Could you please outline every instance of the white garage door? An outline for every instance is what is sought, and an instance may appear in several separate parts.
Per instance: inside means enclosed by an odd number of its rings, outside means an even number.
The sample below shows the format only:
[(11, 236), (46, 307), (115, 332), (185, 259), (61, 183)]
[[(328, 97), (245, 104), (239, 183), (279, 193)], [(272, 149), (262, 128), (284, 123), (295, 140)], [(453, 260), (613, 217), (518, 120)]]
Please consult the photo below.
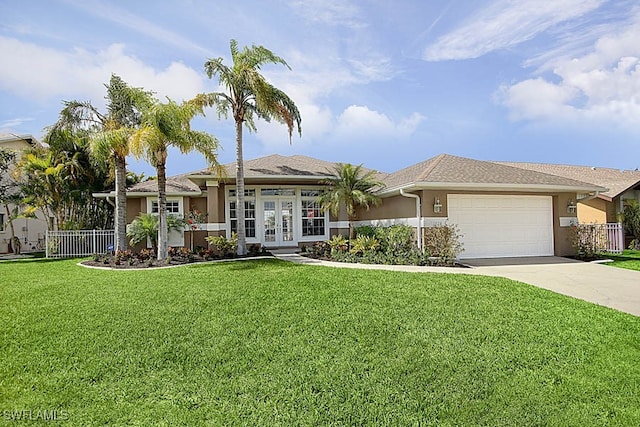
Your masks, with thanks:
[(553, 245), (553, 228), (552, 197), (548, 196), (457, 195), (448, 195), (448, 223), (457, 224), (463, 236), (464, 251), (459, 258), (538, 256), (550, 256), (554, 254)]

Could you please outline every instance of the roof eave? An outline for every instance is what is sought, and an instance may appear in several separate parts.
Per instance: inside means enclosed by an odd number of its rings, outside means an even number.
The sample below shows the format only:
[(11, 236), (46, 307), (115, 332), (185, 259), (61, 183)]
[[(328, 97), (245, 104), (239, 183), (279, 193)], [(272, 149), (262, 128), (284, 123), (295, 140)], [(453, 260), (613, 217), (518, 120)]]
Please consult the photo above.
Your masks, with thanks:
[(400, 193), (400, 190), (427, 190), (431, 189), (440, 190), (442, 189), (464, 191), (497, 191), (504, 192), (508, 191), (529, 192), (604, 192), (609, 190), (603, 187), (591, 186), (580, 186), (545, 184), (526, 184), (504, 183), (466, 183), (444, 182), (414, 182), (411, 183), (390, 187), (380, 190), (377, 194), (381, 196), (391, 196)]
[[(189, 191), (173, 192), (167, 191), (165, 195), (173, 197), (188, 196), (198, 196), (202, 195), (202, 191)], [(157, 196), (157, 191), (146, 191), (148, 192), (141, 191), (137, 191), (131, 192), (127, 191), (127, 197), (140, 197)], [(116, 195), (115, 191), (112, 191), (108, 193), (93, 193), (92, 196), (96, 198), (100, 198), (115, 197)]]

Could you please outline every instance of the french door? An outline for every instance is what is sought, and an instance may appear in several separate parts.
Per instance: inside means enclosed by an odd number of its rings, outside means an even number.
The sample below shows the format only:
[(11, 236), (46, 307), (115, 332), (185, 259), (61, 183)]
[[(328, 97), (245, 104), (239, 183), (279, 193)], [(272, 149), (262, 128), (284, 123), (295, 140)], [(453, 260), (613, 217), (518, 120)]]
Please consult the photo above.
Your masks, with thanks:
[(290, 246), (294, 244), (294, 215), (295, 199), (273, 199), (263, 200), (263, 222), (264, 226), (263, 245), (273, 247), (282, 246)]

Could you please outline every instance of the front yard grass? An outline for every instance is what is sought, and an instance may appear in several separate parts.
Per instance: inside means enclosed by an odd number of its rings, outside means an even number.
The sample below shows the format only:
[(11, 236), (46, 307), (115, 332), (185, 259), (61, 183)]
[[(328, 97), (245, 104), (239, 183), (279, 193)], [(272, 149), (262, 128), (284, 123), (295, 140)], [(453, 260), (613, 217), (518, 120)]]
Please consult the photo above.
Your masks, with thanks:
[(252, 260), (148, 271), (104, 271), (81, 268), (73, 261), (0, 262), (0, 416), (5, 422), (21, 411), (60, 410), (68, 425), (457, 425), (639, 425), (640, 416), (640, 318), (505, 279), (476, 276), (357, 270), (298, 265), (276, 260)]
[(607, 264), (607, 265), (640, 271), (640, 251), (632, 250), (626, 250), (621, 254), (617, 255), (613, 254), (607, 254), (606, 257), (613, 260), (613, 262)]

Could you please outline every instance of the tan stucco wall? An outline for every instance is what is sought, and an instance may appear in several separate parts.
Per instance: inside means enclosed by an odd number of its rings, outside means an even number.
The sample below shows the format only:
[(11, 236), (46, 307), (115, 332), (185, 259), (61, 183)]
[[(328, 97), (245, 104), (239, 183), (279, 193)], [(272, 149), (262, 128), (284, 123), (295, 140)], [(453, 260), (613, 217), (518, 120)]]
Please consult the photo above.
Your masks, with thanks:
[(127, 198), (127, 223), (130, 223), (137, 217), (142, 213), (146, 213), (147, 209), (146, 198), (142, 197), (137, 197), (133, 198)]
[[(188, 215), (188, 213), (195, 210), (196, 211), (207, 213), (207, 197), (201, 197), (195, 198), (185, 197), (184, 199), (185, 215)], [(208, 216), (207, 219), (208, 221)]]
[(225, 217), (224, 212), (225, 212), (224, 201), (224, 186), (215, 187), (211, 186), (207, 187), (206, 210), (208, 212), (208, 216), (207, 221), (210, 223), (222, 223), (225, 221)]
[(560, 217), (577, 217), (577, 213), (571, 214), (567, 212), (567, 207), (571, 200), (576, 200), (577, 194), (575, 193), (561, 193), (553, 195), (554, 245), (554, 254), (557, 256), (566, 256), (575, 255), (575, 250), (571, 244), (571, 239), (572, 227), (560, 227)]
[(579, 222), (585, 224), (597, 223), (600, 224), (607, 222), (607, 205), (612, 203), (598, 198), (589, 200), (581, 201), (577, 204), (578, 218)]
[(380, 206), (372, 207), (368, 211), (362, 207), (358, 209), (357, 220), (369, 220), (386, 219), (416, 217), (416, 203), (414, 199), (402, 196), (392, 196), (394, 197), (385, 198)]

